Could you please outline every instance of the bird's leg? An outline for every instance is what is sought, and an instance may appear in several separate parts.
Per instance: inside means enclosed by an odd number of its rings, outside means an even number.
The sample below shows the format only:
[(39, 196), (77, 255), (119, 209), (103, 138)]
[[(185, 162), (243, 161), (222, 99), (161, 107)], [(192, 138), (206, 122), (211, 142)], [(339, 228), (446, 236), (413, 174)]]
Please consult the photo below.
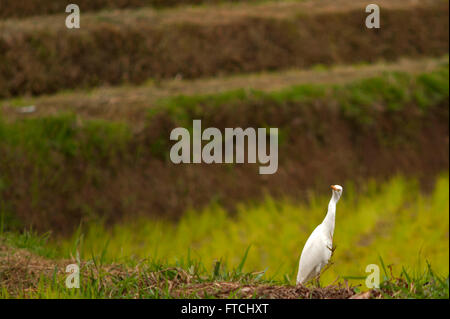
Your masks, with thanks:
[(331, 246), (333, 247), (326, 247), (331, 250), (331, 254), (330, 258), (328, 262), (319, 273), (316, 278), (318, 287), (320, 288), (320, 276), (333, 265), (332, 258), (334, 254), (335, 249), (336, 251), (336, 246)]
[(316, 278), (316, 285), (319, 289), (320, 287), (320, 274), (321, 276), (320, 272), (319, 274)]

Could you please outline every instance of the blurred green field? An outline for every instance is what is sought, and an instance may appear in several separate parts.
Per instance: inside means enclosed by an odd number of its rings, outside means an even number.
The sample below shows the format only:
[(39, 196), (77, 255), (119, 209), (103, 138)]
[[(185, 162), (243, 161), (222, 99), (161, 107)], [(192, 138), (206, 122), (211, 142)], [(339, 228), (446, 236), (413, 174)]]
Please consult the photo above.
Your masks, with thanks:
[[(53, 244), (64, 257), (75, 256), (77, 250), (83, 259), (100, 254), (105, 261), (124, 263), (142, 258), (165, 263), (177, 263), (192, 259), (200, 262), (211, 270), (218, 259), (229, 268), (238, 266), (247, 248), (250, 247), (244, 268), (246, 272), (265, 271), (264, 278), (294, 284), (301, 250), (310, 233), (324, 218), (329, 198), (328, 194), (315, 195), (311, 193), (308, 203), (296, 204), (289, 200), (277, 201), (267, 198), (263, 203), (242, 205), (232, 217), (219, 207), (213, 205), (201, 212), (188, 211), (178, 223), (148, 220), (137, 220), (133, 223), (117, 224), (109, 230), (98, 224), (82, 228), (69, 240), (63, 240)], [(367, 264), (378, 264), (381, 270), (380, 257), (398, 273), (404, 268), (409, 273), (417, 274), (426, 270), (428, 261), (437, 274), (446, 278), (449, 272), (449, 186), (448, 171), (438, 177), (433, 191), (428, 194), (421, 193), (419, 182), (399, 176), (380, 184), (372, 180), (362, 189), (355, 190), (350, 183), (345, 183), (343, 196), (338, 204), (334, 242), (337, 247), (333, 259), (333, 266), (322, 275), (320, 284), (327, 285), (347, 277), (352, 284), (363, 284), (363, 280), (350, 277), (366, 276), (365, 269)]]

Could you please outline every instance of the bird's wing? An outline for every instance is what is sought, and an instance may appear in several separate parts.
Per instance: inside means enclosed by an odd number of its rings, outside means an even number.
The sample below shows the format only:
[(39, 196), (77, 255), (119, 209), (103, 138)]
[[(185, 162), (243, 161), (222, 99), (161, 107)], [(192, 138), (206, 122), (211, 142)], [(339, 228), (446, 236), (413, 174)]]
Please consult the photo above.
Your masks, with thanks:
[(317, 275), (321, 268), (328, 262), (329, 256), (330, 251), (326, 245), (330, 244), (325, 241), (325, 237), (322, 235), (320, 225), (313, 231), (313, 232), (307, 241), (303, 249), (300, 260), (299, 265), (299, 272), (297, 277), (297, 281), (304, 282), (308, 280)]

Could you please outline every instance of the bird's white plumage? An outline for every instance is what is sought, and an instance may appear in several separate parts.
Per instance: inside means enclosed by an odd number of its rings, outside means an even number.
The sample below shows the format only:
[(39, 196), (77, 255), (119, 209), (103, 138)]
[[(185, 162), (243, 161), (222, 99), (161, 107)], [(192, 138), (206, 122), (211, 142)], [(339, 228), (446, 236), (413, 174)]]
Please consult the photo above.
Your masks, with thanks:
[(337, 202), (338, 202), (343, 190), (342, 186), (336, 185), (332, 185), (332, 197), (328, 206), (328, 212), (322, 223), (316, 227), (306, 242), (301, 255), (299, 263), (299, 268), (297, 278), (297, 284), (303, 284), (318, 275), (322, 269), (328, 262), (332, 253), (332, 243), (334, 230), (336, 206)]

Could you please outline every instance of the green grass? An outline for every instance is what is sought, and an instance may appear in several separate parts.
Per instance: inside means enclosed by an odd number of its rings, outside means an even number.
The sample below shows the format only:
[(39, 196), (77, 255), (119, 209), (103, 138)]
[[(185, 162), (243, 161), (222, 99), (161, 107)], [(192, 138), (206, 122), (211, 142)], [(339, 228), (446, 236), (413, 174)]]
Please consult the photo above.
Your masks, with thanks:
[(429, 262), (426, 263), (426, 267), (422, 272), (416, 271), (411, 271), (409, 272), (403, 267), (399, 276), (395, 276), (392, 272), (392, 268), (389, 264), (388, 267), (385, 266), (382, 258), (380, 256), (380, 262), (383, 268), (384, 275), (378, 291), (380, 292), (380, 297), (389, 299), (396, 298), (400, 298), (404, 299), (408, 298), (419, 299), (430, 298), (434, 299), (441, 298), (449, 298), (449, 277), (439, 276), (433, 270)]
[(56, 251), (49, 246), (47, 244), (51, 235), (51, 232), (47, 232), (43, 234), (39, 234), (31, 229), (32, 230), (25, 230), (22, 232), (12, 232), (0, 233), (1, 237), (4, 237), (3, 240), (6, 245), (21, 249), (25, 249), (40, 256), (48, 258), (53, 258), (57, 257)]
[[(267, 270), (266, 275), (270, 278), (294, 282), (301, 248), (314, 227), (321, 222), (326, 212), (328, 196), (311, 196), (309, 204), (294, 204), (288, 200), (277, 201), (267, 198), (265, 202), (257, 205), (242, 205), (236, 216), (230, 217), (221, 207), (212, 206), (201, 212), (189, 211), (175, 224), (165, 221), (142, 220), (116, 225), (109, 231), (99, 224), (93, 224), (86, 228), (82, 238), (79, 231), (71, 240), (62, 241), (58, 246), (59, 251), (73, 253), (77, 248), (83, 257), (102, 253), (108, 262), (122, 262), (131, 258), (146, 258), (163, 259), (173, 263), (191, 256), (212, 268), (217, 259), (227, 266), (237, 266), (246, 250), (250, 247), (245, 266), (245, 271)], [(364, 275), (365, 265), (378, 262), (378, 256), (382, 256), (391, 263), (409, 270), (422, 270), (427, 259), (441, 276), (448, 274), (449, 264), (448, 219), (448, 176), (444, 175), (437, 180), (435, 189), (429, 197), (420, 193), (417, 182), (398, 177), (382, 185), (370, 182), (362, 194), (358, 194), (349, 183), (345, 188), (343, 197), (338, 205), (335, 235), (334, 239), (337, 246), (334, 258), (335, 265), (322, 277), (323, 283), (331, 283), (337, 276), (354, 275)]]
[[(65, 276), (55, 272), (51, 275), (39, 277), (34, 289), (15, 291), (7, 288), (1, 283), (0, 288), (0, 299), (13, 298), (50, 299), (58, 298), (67, 299), (79, 298), (88, 299), (122, 298), (126, 299), (133, 298), (158, 299), (187, 298), (217, 298), (217, 296), (190, 291), (185, 293), (181, 293), (175, 297), (170, 293), (171, 283), (175, 282), (180, 273), (190, 277), (190, 284), (198, 284), (220, 282), (237, 282), (241, 285), (286, 285), (282, 282), (261, 279), (261, 273), (243, 273), (236, 269), (230, 271), (218, 269), (209, 273), (198, 267), (199, 263), (193, 263), (184, 271), (170, 265), (149, 263), (140, 268), (140, 272), (121, 272), (118, 276), (117, 272), (105, 270), (95, 264), (94, 259), (91, 259), (87, 266), (82, 267), (82, 274), (80, 280), (80, 289), (68, 289), (65, 285)], [(407, 273), (404, 269), (398, 277), (392, 275), (383, 279), (379, 288), (374, 290), (373, 297), (389, 299), (400, 298), (404, 299), (443, 298), (449, 298), (449, 279), (436, 275), (428, 264), (428, 269), (420, 274)], [(157, 274), (154, 282), (150, 283), (145, 279), (153, 274)], [(230, 292), (226, 298), (232, 298), (239, 297), (235, 292)], [(181, 290), (188, 286), (184, 282), (179, 285)], [(354, 292), (358, 293), (360, 291), (357, 287)], [(259, 298), (255, 294), (252, 298)]]
[[(245, 253), (237, 267), (229, 269), (218, 260), (210, 272), (202, 263), (194, 259), (188, 254), (185, 259), (180, 259), (171, 264), (161, 260), (147, 259), (138, 261), (131, 259), (122, 265), (112, 265), (106, 262), (104, 251), (97, 255), (93, 254), (82, 263), (78, 254), (74, 260), (65, 262), (63, 266), (55, 264), (53, 272), (42, 273), (37, 275), (33, 282), (29, 282), (25, 289), (24, 285), (7, 285), (0, 280), (0, 298), (122, 298), (173, 298), (174, 296), (170, 294), (169, 287), (177, 286), (181, 288), (190, 283), (198, 284), (215, 282), (219, 281), (238, 282), (242, 284), (280, 284), (276, 281), (262, 278), (263, 272), (256, 272), (246, 273), (242, 271), (247, 256)], [(35, 253), (49, 257), (48, 252), (54, 252), (42, 237), (30, 231), (26, 231), (22, 234), (8, 233), (3, 239), (9, 246), (16, 248), (24, 248)], [(80, 266), (80, 289), (67, 289), (65, 282), (67, 274), (64, 274), (64, 265), (75, 263)], [(178, 297), (195, 298), (200, 297), (195, 293), (190, 293)], [(0, 270), (0, 278), (8, 276), (7, 271), (3, 274)], [(13, 278), (19, 282), (22, 278)], [(32, 275), (28, 274), (28, 281)]]
[(101, 120), (87, 120), (83, 121), (73, 114), (68, 113), (64, 113), (57, 116), (51, 116), (25, 119), (11, 123), (7, 123), (0, 118), (0, 140), (6, 145), (24, 151), (28, 157), (41, 164), (48, 162), (49, 156), (51, 154), (57, 153), (66, 158), (72, 158), (76, 157), (91, 161), (99, 160), (103, 160), (108, 157), (114, 157), (115, 153), (121, 149), (129, 139), (131, 135), (127, 126), (123, 124)]
[[(284, 108), (307, 106), (314, 101), (322, 100), (329, 104), (337, 103), (343, 115), (351, 121), (368, 126), (375, 121), (381, 108), (387, 112), (396, 112), (406, 106), (417, 105), (423, 112), (449, 98), (449, 67), (447, 61), (434, 71), (417, 75), (398, 72), (388, 72), (381, 76), (357, 81), (343, 85), (307, 84), (299, 85), (272, 92), (237, 90), (209, 95), (178, 96), (162, 99), (148, 111), (149, 117), (147, 125), (150, 130), (155, 124), (152, 120), (154, 116), (163, 113), (168, 115), (177, 125), (188, 127), (192, 126), (192, 119), (202, 118), (204, 122), (217, 117), (216, 111), (219, 107), (223, 117), (233, 116), (235, 108), (250, 109), (255, 105), (263, 105), (260, 118), (265, 122), (257, 123), (260, 127), (266, 127), (272, 113)], [(21, 152), (30, 160), (42, 166), (51, 166), (54, 158), (58, 164), (61, 158), (103, 162), (120, 154), (124, 155), (131, 151), (127, 147), (132, 139), (131, 126), (125, 123), (95, 119), (83, 119), (72, 113), (65, 112), (50, 116), (24, 119), (11, 122), (0, 117), (0, 150), (5, 157), (8, 153)], [(159, 132), (151, 143), (152, 154), (165, 158), (168, 152), (167, 137), (168, 132)], [(288, 131), (287, 127), (280, 127), (280, 130)]]
[(316, 84), (302, 84), (271, 92), (267, 92), (255, 90), (235, 90), (221, 93), (205, 95), (193, 95), (189, 96), (183, 95), (161, 99), (156, 106), (149, 111), (150, 117), (160, 113), (168, 113), (179, 125), (190, 126), (193, 118), (206, 117), (216, 109), (231, 106), (231, 110), (235, 107), (244, 107), (245, 105), (260, 104), (268, 105), (272, 108), (282, 108), (293, 103), (308, 103), (315, 100), (325, 100), (329, 103), (337, 102), (344, 116), (362, 124), (370, 124), (374, 120), (374, 116), (381, 108), (389, 112), (400, 111), (404, 106), (418, 105), (422, 112), (449, 97), (449, 65), (447, 61), (435, 70), (417, 75), (412, 75), (405, 72), (386, 72), (381, 76), (355, 81), (344, 85)]
[[(83, 227), (70, 239), (53, 239), (30, 232), (5, 234), (4, 241), (10, 246), (25, 249), (49, 258), (73, 258), (86, 261), (81, 290), (67, 290), (64, 285), (64, 275), (42, 276), (36, 289), (27, 292), (21, 297), (42, 298), (105, 298), (114, 297), (171, 298), (167, 285), (172, 279), (176, 282), (184, 276), (190, 276), (192, 283), (223, 281), (236, 281), (241, 283), (286, 285), (295, 283), (299, 255), (307, 237), (324, 216), (329, 194), (321, 196), (310, 195), (309, 203), (295, 204), (287, 200), (276, 201), (268, 198), (261, 204), (242, 205), (235, 217), (231, 217), (219, 206), (212, 206), (201, 212), (188, 211), (177, 224), (146, 219), (114, 225), (110, 230), (99, 224)], [(355, 191), (351, 184), (344, 184), (344, 193), (338, 205), (334, 243), (337, 247), (333, 259), (333, 265), (321, 276), (321, 286), (332, 284), (337, 278), (339, 283), (346, 279), (360, 291), (366, 290), (364, 283), (366, 264), (377, 264), (381, 271), (380, 296), (386, 298), (448, 298), (449, 248), (448, 234), (449, 226), (449, 180), (446, 172), (438, 178), (433, 193), (426, 195), (421, 192), (416, 181), (398, 176), (381, 185), (371, 180), (362, 190)], [(150, 290), (146, 281), (153, 272), (158, 274)], [(108, 269), (113, 264), (123, 270), (118, 273)], [(7, 297), (9, 292), (3, 288), (0, 292), (0, 297)], [(139, 272), (128, 271), (139, 265)]]
[[(449, 76), (448, 61), (433, 71), (417, 75), (388, 72), (381, 76), (357, 81), (342, 85), (299, 85), (272, 92), (250, 91), (240, 90), (210, 95), (180, 96), (161, 100), (149, 112), (147, 127), (136, 135), (131, 124), (97, 119), (84, 119), (74, 113), (58, 113), (50, 116), (24, 118), (13, 121), (0, 117), (0, 210), (4, 229), (15, 229), (28, 223), (26, 218), (18, 219), (14, 210), (17, 205), (10, 194), (23, 185), (29, 190), (31, 206), (43, 212), (49, 210), (42, 204), (56, 193), (53, 189), (69, 194), (78, 191), (80, 174), (72, 172), (82, 169), (90, 187), (105, 187), (106, 176), (116, 174), (117, 168), (135, 167), (136, 163), (154, 158), (167, 162), (170, 148), (168, 127), (175, 126), (191, 127), (193, 119), (201, 118), (204, 126), (237, 120), (242, 127), (247, 123), (254, 127), (279, 127), (280, 137), (280, 154), (285, 151), (286, 141), (292, 140), (292, 129), (289, 118), (306, 116), (320, 122), (323, 115), (335, 106), (339, 107), (340, 115), (345, 120), (343, 124), (355, 131), (355, 138), (361, 131), (373, 128), (372, 124), (380, 126), (385, 114), (393, 115), (392, 119), (401, 122), (403, 110), (426, 117), (436, 111), (436, 107), (444, 107), (449, 95)], [(380, 144), (392, 147), (411, 145), (410, 134), (423, 119), (418, 116), (416, 122), (398, 126), (396, 130), (377, 130), (376, 136)], [(83, 217), (96, 219), (99, 208), (88, 207), (76, 201), (72, 206), (81, 207)], [(311, 125), (305, 128), (316, 134), (320, 143), (322, 126), (310, 120)], [(321, 105), (321, 111), (316, 114), (315, 105)], [(164, 116), (154, 118), (162, 112)], [(253, 116), (258, 109), (258, 117)], [(28, 176), (24, 180), (19, 176)], [(104, 202), (97, 205), (104, 207)]]

